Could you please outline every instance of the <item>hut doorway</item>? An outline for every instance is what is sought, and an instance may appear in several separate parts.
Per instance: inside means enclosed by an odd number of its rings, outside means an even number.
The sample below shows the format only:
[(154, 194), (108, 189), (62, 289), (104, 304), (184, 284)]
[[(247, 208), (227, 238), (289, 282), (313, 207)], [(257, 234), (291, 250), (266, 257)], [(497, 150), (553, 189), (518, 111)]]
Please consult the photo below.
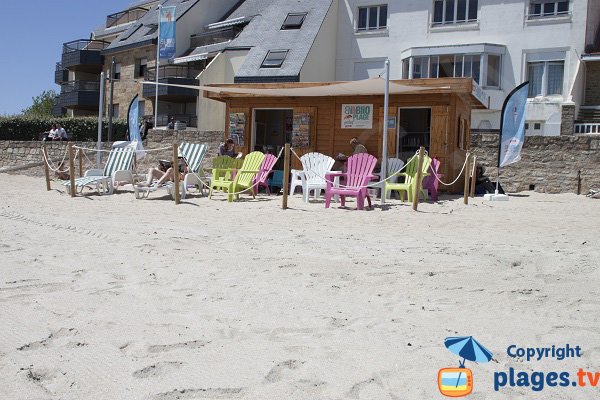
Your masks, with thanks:
[(291, 141), (293, 126), (293, 109), (253, 109), (253, 121), (252, 150), (278, 155), (280, 150), (285, 146), (285, 143), (290, 143)]
[(398, 130), (397, 157), (401, 159), (406, 160), (413, 156), (418, 150), (420, 146), (424, 146), (428, 152), (430, 145), (431, 121), (431, 108), (398, 108), (399, 119)]

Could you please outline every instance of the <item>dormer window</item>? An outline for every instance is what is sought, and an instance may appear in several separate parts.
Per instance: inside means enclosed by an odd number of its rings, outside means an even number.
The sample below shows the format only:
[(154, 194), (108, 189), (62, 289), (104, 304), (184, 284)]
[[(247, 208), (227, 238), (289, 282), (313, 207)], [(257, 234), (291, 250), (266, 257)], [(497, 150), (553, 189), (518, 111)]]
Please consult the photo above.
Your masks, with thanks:
[(148, 36), (154, 34), (158, 29), (158, 24), (150, 24), (149, 26), (148, 24), (148, 29), (146, 33), (145, 32), (145, 36)]
[(261, 65), (261, 68), (280, 68), (282, 65), (287, 55), (288, 50), (270, 50)]
[(291, 13), (289, 14), (288, 14), (281, 28), (281, 30), (289, 30), (300, 29), (304, 21), (307, 14), (308, 13)]

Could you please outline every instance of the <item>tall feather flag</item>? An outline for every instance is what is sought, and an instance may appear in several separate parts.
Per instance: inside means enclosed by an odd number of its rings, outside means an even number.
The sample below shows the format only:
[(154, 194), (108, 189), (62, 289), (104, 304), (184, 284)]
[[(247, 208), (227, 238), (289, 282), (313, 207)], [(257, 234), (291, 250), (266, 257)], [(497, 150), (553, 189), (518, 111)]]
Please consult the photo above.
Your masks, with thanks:
[(526, 106), (529, 88), (529, 82), (527, 81), (518, 86), (507, 96), (502, 109), (501, 133), (498, 163), (498, 168), (500, 168), (518, 162), (521, 158), (521, 152), (525, 137), (525, 120)]
[(136, 155), (136, 159), (140, 160), (144, 158), (146, 153), (145, 153), (140, 132), (139, 115), (139, 107), (138, 94), (132, 100), (129, 106), (128, 115), (129, 141), (137, 141)]

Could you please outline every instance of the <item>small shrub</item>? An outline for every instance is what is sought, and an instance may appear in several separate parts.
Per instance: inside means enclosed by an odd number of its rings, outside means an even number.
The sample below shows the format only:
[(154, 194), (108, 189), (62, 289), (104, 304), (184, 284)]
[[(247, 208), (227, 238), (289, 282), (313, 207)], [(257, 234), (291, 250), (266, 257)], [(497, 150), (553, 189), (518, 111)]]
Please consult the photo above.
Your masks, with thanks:
[[(91, 117), (69, 118), (13, 116), (4, 116), (0, 118), (0, 140), (27, 141), (38, 141), (41, 133), (45, 132), (50, 130), (52, 124), (57, 122), (61, 124), (66, 131), (71, 134), (74, 141), (97, 141), (98, 122), (97, 118)], [(120, 140), (125, 140), (128, 127), (125, 119), (113, 119), (113, 130), (111, 140), (115, 141)], [(103, 141), (107, 141), (107, 121), (103, 121)]]

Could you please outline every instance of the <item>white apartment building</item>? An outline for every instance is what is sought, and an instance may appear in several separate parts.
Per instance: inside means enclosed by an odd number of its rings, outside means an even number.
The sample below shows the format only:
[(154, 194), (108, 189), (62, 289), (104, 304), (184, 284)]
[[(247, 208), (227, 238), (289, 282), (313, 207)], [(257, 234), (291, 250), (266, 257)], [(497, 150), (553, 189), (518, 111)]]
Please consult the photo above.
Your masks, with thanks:
[(383, 71), (385, 58), (390, 58), (392, 79), (452, 77), (472, 77), (490, 97), (490, 110), (473, 112), (471, 127), (475, 130), (498, 130), (500, 126), (500, 112), (504, 99), (513, 88), (526, 80), (530, 80), (530, 97), (527, 107), (527, 135), (561, 135), (561, 125), (568, 127), (562, 131), (572, 132), (575, 117), (585, 103), (586, 85), (591, 86), (600, 76), (587, 74), (583, 60), (598, 60), (585, 54), (598, 50), (598, 30), (600, 19), (600, 0), (532, 0), (516, 1), (494, 0), (339, 0), (336, 60), (336, 80), (354, 80), (377, 76)]

